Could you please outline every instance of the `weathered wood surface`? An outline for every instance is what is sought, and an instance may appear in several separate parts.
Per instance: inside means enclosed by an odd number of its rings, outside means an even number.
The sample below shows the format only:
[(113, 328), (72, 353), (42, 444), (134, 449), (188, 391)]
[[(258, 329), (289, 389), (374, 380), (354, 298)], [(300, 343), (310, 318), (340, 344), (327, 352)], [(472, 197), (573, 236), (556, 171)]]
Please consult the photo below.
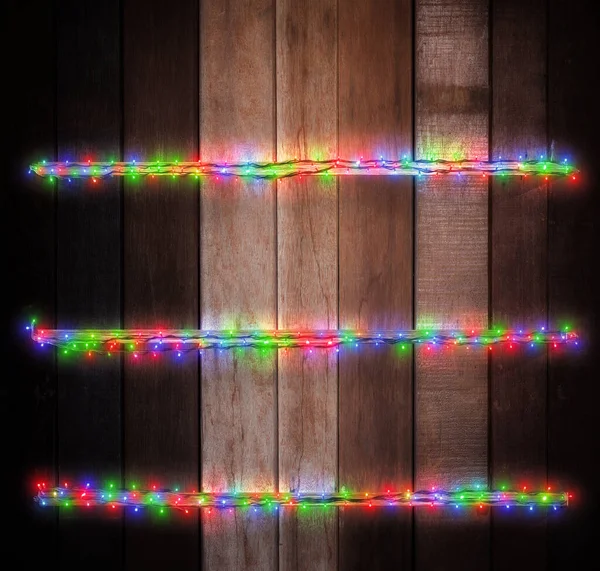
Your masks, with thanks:
[[(25, 22), (19, 47), (9, 59), (14, 94), (15, 171), (36, 158), (68, 158), (90, 152), (97, 156), (224, 159), (283, 159), (295, 156), (425, 156), (544, 154), (573, 156), (584, 171), (580, 187), (552, 182), (549, 193), (536, 181), (417, 181), (415, 204), (411, 179), (361, 178), (267, 182), (139, 180), (103, 181), (97, 194), (74, 182), (57, 196), (39, 179), (12, 178), (10, 254), (17, 258), (9, 303), (19, 311), (42, 316), (46, 324), (152, 326), (368, 327), (538, 325), (572, 321), (587, 339), (598, 338), (593, 302), (598, 283), (593, 259), (597, 144), (595, 90), (588, 71), (594, 66), (592, 2), (443, 0), (361, 2), (328, 0), (186, 0), (176, 8), (164, 2), (108, 2), (100, 12), (68, 0), (53, 5), (27, 0), (15, 4), (10, 22)], [(15, 418), (24, 425), (23, 471), (14, 477), (15, 487), (40, 477), (118, 479), (194, 489), (371, 489), (481, 483), (544, 485), (574, 489), (576, 508), (551, 518), (503, 513), (335, 510), (311, 514), (223, 512), (157, 522), (151, 517), (97, 520), (85, 514), (28, 511), (24, 519), (36, 535), (35, 548), (21, 553), (25, 567), (58, 562), (64, 569), (92, 562), (113, 568), (419, 568), (583, 568), (591, 537), (596, 469), (589, 445), (597, 393), (595, 346), (579, 357), (467, 350), (415, 356), (414, 385), (412, 360), (382, 348), (327, 354), (238, 352), (140, 363), (54, 361), (34, 358), (20, 340), (8, 345), (19, 361), (14, 371)]]
[(598, 225), (600, 206), (598, 157), (600, 152), (597, 126), (600, 122), (597, 82), (592, 79), (591, 71), (596, 64), (595, 19), (596, 3), (589, 0), (574, 3), (563, 0), (548, 0), (548, 110), (550, 147), (556, 159), (571, 158), (581, 171), (578, 183), (559, 181), (550, 183), (548, 211), (548, 239), (549, 317), (552, 324), (570, 324), (583, 336), (579, 354), (550, 351), (549, 364), (547, 423), (548, 429), (548, 483), (556, 489), (567, 489), (573, 492), (573, 508), (548, 519), (548, 565), (551, 570), (587, 568), (596, 556), (598, 542), (597, 515), (600, 498), (598, 487), (598, 449), (593, 437), (597, 432), (597, 404), (600, 398), (598, 375), (600, 348), (600, 301), (600, 273), (597, 261)]
[[(176, 11), (168, 2), (154, 0), (150, 2), (133, 1), (125, 3), (123, 24), (124, 56), (124, 157), (130, 159), (143, 156), (165, 160), (198, 155), (198, 6), (195, 0), (178, 3)], [(126, 179), (124, 193), (124, 327), (198, 327), (199, 202), (198, 186), (193, 179)], [(124, 384), (124, 434), (125, 478), (127, 483), (198, 489), (199, 461), (199, 381), (196, 355), (188, 355), (178, 364), (170, 355), (156, 360), (147, 357), (139, 362), (130, 354), (125, 359)], [(126, 514), (125, 567), (137, 569), (195, 568), (199, 566), (198, 517), (179, 522), (184, 517), (176, 511), (167, 522), (135, 517), (135, 513)]]
[[(355, 1), (339, 7), (339, 156), (355, 158), (374, 154), (394, 158), (410, 152), (412, 143), (412, 9), (409, 1), (370, 3)], [(412, 323), (413, 215), (412, 181), (385, 178), (351, 177), (339, 179), (339, 319), (341, 328), (383, 328), (410, 327)], [(405, 357), (390, 348), (371, 347), (358, 350), (344, 348), (339, 355), (339, 483), (350, 490), (404, 489), (412, 485), (412, 380), (410, 350)], [(409, 511), (366, 510), (340, 508), (339, 563), (341, 569), (376, 569), (410, 566), (412, 554), (411, 515)]]
[[(324, 158), (337, 155), (337, 92), (331, 87), (337, 83), (337, 4), (335, 0), (314, 0), (306, 4), (288, 0), (277, 3), (276, 25), (277, 113), (277, 160), (320, 156)], [(277, 181), (277, 242), (278, 328), (338, 328), (338, 206), (337, 179), (308, 178)], [(338, 368), (336, 351), (279, 351), (278, 368), (279, 491), (333, 491), (337, 488)], [(279, 542), (279, 566), (280, 570), (309, 569), (333, 570), (337, 568), (337, 508), (323, 510), (283, 510), (280, 515)]]
[[(273, 160), (275, 156), (274, 4), (271, 0), (229, 1), (208, 0), (203, 2), (200, 23), (200, 152), (203, 160)], [(276, 186), (274, 182), (211, 179), (201, 182), (201, 323), (204, 328), (277, 327)], [(271, 490), (277, 486), (277, 356), (274, 350), (242, 350), (238, 352), (206, 352), (202, 358), (202, 484), (204, 490)], [(207, 568), (232, 569), (248, 568), (273, 569), (277, 567), (278, 514), (274, 511), (203, 511), (203, 565)]]
[[(453, 158), (457, 155), (488, 158), (489, 93), (488, 76), (488, 3), (481, 0), (422, 0), (416, 4), (416, 158)], [(415, 307), (417, 327), (480, 328), (488, 326), (488, 181), (464, 177), (460, 179), (443, 178), (416, 182), (416, 296)], [(431, 350), (420, 348), (416, 351), (415, 390), (415, 489), (464, 485), (488, 485), (488, 356), (483, 349)], [(481, 571), (489, 566), (489, 518), (484, 514), (447, 510), (415, 512), (415, 563), (417, 569), (439, 568)]]
[[(105, 158), (119, 156), (121, 136), (121, 59), (119, 2), (106, 2), (100, 12), (84, 3), (62, 0), (56, 4), (57, 46), (57, 139), (59, 160), (72, 160), (83, 157)], [(90, 181), (59, 181), (57, 197), (57, 324), (59, 328), (119, 327), (121, 322), (121, 205), (120, 180), (102, 181), (100, 189), (91, 189)], [(58, 481), (74, 484), (91, 481), (97, 484), (121, 481), (122, 449), (121, 359), (84, 359), (58, 353)], [(122, 566), (122, 511), (101, 519), (94, 513), (61, 511), (60, 516), (60, 561), (65, 568), (74, 568), (95, 563), (115, 570)]]
[[(542, 0), (494, 2), (492, 15), (492, 111), (491, 158), (524, 156), (536, 158), (547, 153), (546, 56), (546, 3)], [(547, 326), (547, 189), (543, 179), (509, 179), (492, 180), (490, 233), (491, 281), (491, 325), (531, 328)], [(490, 363), (490, 445), (491, 485), (496, 488), (503, 486), (527, 486), (531, 489), (543, 489), (546, 484), (546, 414), (547, 352), (545, 347), (533, 350), (502, 348), (492, 351)], [(546, 521), (543, 512), (534, 514), (499, 510), (492, 513), (491, 544), (494, 569), (546, 569)]]

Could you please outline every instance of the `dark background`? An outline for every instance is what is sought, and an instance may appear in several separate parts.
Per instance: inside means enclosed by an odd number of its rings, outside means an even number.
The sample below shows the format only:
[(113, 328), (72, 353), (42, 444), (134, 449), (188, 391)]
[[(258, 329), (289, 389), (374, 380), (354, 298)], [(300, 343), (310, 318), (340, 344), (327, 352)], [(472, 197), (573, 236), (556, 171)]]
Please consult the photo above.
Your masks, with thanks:
[[(232, 56), (237, 38), (260, 37), (266, 26), (263, 8), (272, 4), (223, 2), (225, 16), (196, 3), (24, 1), (9, 2), (4, 17), (5, 103), (3, 216), (5, 271), (3, 278), (5, 371), (2, 384), (5, 492), (10, 500), (4, 548), (17, 553), (11, 569), (59, 564), (60, 568), (160, 568), (282, 567), (465, 569), (582, 569), (597, 564), (598, 450), (598, 288), (597, 219), (599, 215), (597, 24), (594, 1), (491, 1), (373, 2), (370, 9), (335, 2), (275, 3), (302, 30), (307, 11), (324, 10), (320, 24), (326, 32), (336, 14), (339, 32), (354, 21), (345, 12), (368, 24), (347, 43), (314, 45), (292, 25), (273, 25), (291, 35), (284, 54), (305, 53), (306, 69), (319, 69), (325, 53), (337, 53), (340, 70), (346, 65), (342, 48), (356, 40), (359, 65), (388, 42), (398, 49), (393, 82), (384, 66), (367, 85), (351, 78), (346, 92), (342, 70), (337, 75), (338, 100), (308, 94), (308, 111), (338, 105), (332, 128), (341, 156), (349, 139), (377, 140), (368, 126), (380, 120), (401, 138), (388, 149), (417, 144), (428, 111), (462, 110), (466, 126), (477, 122), (481, 104), (490, 118), (487, 144), (492, 155), (522, 138), (529, 149), (545, 148), (572, 157), (582, 173), (576, 186), (552, 183), (549, 192), (537, 187), (541, 201), (529, 203), (527, 186), (490, 187), (488, 302), (486, 312), (512, 319), (504, 294), (517, 280), (532, 286), (510, 291), (516, 317), (546, 314), (551, 322), (569, 319), (585, 338), (581, 352), (526, 364), (490, 360), (487, 371), (484, 475), (496, 483), (499, 474), (527, 474), (529, 481), (548, 482), (574, 490), (574, 505), (554, 516), (527, 521), (492, 515), (439, 525), (403, 514), (395, 523), (371, 514), (339, 525), (333, 519), (315, 524), (317, 530), (334, 530), (334, 538), (288, 523), (189, 523), (125, 523), (121, 515), (100, 519), (40, 512), (32, 501), (34, 481), (42, 477), (156, 477), (189, 485), (206, 476), (214, 450), (201, 439), (213, 433), (199, 420), (198, 407), (217, 398), (205, 388), (215, 363), (172, 370), (169, 366), (131, 371), (126, 364), (59, 364), (49, 353), (42, 357), (29, 341), (23, 326), (35, 314), (48, 325), (152, 325), (161, 319), (191, 326), (212, 311), (256, 311), (255, 322), (276, 297), (277, 282), (239, 296), (245, 299), (227, 309), (218, 293), (197, 293), (208, 271), (226, 277), (229, 270), (205, 265), (224, 256), (217, 250), (200, 261), (204, 231), (221, 218), (189, 183), (163, 183), (167, 198), (152, 198), (116, 180), (63, 197), (50, 185), (27, 174), (27, 164), (41, 157), (79, 156), (86, 153), (178, 152), (182, 158), (201, 150), (216, 157), (238, 135), (257, 149), (286, 149), (286, 131), (266, 124), (294, 121), (293, 95), (274, 95), (283, 114), (273, 118), (274, 108), (262, 109), (261, 72), (245, 74), (243, 57)], [(473, 46), (478, 32), (461, 20), (463, 7), (468, 14), (487, 9), (488, 87), (426, 94), (420, 82), (426, 69), (419, 41), (445, 26), (426, 14), (443, 14)], [(419, 244), (418, 220), (410, 182), (385, 191), (378, 211), (406, 224)], [(266, 186), (256, 207), (249, 198), (238, 207), (255, 208), (237, 235), (234, 228), (224, 234), (234, 245), (271, 220), (275, 186)], [(371, 456), (372, 471), (401, 468), (408, 481), (419, 480), (419, 449)], [(408, 81), (409, 106), (396, 105), (389, 121), (346, 101), (373, 99), (388, 89), (401, 99)], [(223, 128), (228, 103), (210, 101), (210, 90), (255, 94), (245, 120), (234, 118)], [(287, 267), (270, 240), (253, 234), (257, 249), (273, 255), (275, 267), (254, 266), (236, 277), (242, 280)], [(415, 422), (420, 422), (419, 377), (408, 364), (395, 378), (406, 379)], [(353, 424), (354, 393), (344, 396), (341, 386), (354, 375), (340, 367), (339, 423)], [(343, 182), (338, 187), (338, 236), (344, 236), (345, 195), (360, 196), (361, 183)], [(352, 482), (354, 462), (369, 451), (346, 455), (341, 436), (337, 474)], [(352, 295), (338, 290), (337, 319), (352, 323)], [(397, 31), (405, 24), (418, 32), (407, 45), (389, 39), (381, 29)], [(305, 120), (314, 140), (327, 140), (327, 119)], [(355, 375), (389, 380), (392, 369), (370, 369), (367, 363)], [(524, 393), (502, 390), (512, 376), (530, 384)], [(204, 16), (230, 27), (217, 34), (199, 24)], [(224, 72), (200, 66), (202, 53), (211, 53)], [(407, 285), (408, 314), (415, 318), (415, 281)], [(428, 63), (432, 77), (451, 73), (436, 59)], [(285, 472), (284, 451), (275, 452), (275, 476)], [(368, 438), (385, 441), (388, 428), (383, 421)], [(505, 190), (520, 210), (493, 201)], [(394, 262), (420, 265), (411, 249)], [(283, 384), (273, 376), (281, 420)], [(277, 84), (302, 91), (284, 72)], [(252, 251), (242, 250), (228, 258), (233, 267)], [(263, 46), (248, 40), (249, 52), (261, 59)], [(192, 279), (182, 281), (189, 259), (195, 259)], [(284, 61), (274, 47), (265, 66)], [(515, 272), (503, 284), (495, 267)], [(384, 400), (402, 399), (403, 391), (390, 396), (379, 384)], [(355, 256), (367, 259), (373, 250), (364, 245)], [(411, 423), (406, 441), (419, 444)], [(260, 481), (260, 466), (244, 482)], [(259, 388), (252, 405), (258, 408), (264, 395)], [(165, 427), (173, 418), (184, 419), (183, 425)], [(400, 191), (411, 200), (393, 202)], [(354, 275), (367, 275), (366, 261)], [(455, 46), (462, 41), (442, 30)], [(507, 236), (523, 233), (514, 245)], [(537, 247), (532, 260), (523, 252)], [(469, 463), (468, 450), (457, 461)], [(386, 308), (385, 291), (378, 301)]]

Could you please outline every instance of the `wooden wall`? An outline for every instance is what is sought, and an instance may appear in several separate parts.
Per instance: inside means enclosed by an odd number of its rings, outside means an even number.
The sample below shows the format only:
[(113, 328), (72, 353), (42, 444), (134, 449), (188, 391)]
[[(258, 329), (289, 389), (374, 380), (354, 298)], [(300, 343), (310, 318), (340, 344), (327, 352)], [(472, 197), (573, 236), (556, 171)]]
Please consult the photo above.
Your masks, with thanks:
[[(24, 312), (38, 311), (46, 323), (66, 327), (288, 327), (343, 328), (539, 326), (570, 320), (593, 339), (594, 270), (592, 266), (597, 170), (591, 159), (598, 148), (589, 117), (595, 101), (586, 86), (591, 42), (564, 13), (573, 9), (565, 0), (181, 0), (109, 0), (104, 3), (28, 0), (12, 7), (26, 46), (13, 63), (18, 85), (14, 117), (21, 122), (14, 163), (20, 170), (10, 180), (16, 248), (13, 328)], [(593, 492), (593, 462), (583, 441), (590, 424), (595, 374), (592, 347), (571, 362), (548, 354), (462, 349), (433, 355), (426, 349), (406, 352), (376, 347), (325, 353), (243, 351), (137, 363), (131, 357), (82, 361), (36, 357), (31, 347), (15, 347), (15, 421), (24, 423), (20, 507), (29, 501), (31, 479), (152, 484), (210, 490), (374, 490), (481, 484), (571, 487), (582, 500), (565, 515), (518, 514), (496, 511), (330, 509), (305, 513), (223, 511), (163, 519), (135, 515), (43, 514), (26, 506), (22, 519), (40, 547), (19, 555), (27, 565), (49, 560), (62, 569), (438, 569), (562, 569), (587, 552)], [(517, 155), (562, 157), (565, 152), (588, 170), (575, 190), (564, 184), (517, 180), (358, 177), (269, 181), (198, 180), (108, 180), (93, 190), (79, 182), (47, 184), (23, 177), (22, 166), (39, 158), (270, 160), (298, 157), (446, 157), (465, 155), (494, 159)], [(582, 2), (574, 11), (586, 31), (593, 32)]]

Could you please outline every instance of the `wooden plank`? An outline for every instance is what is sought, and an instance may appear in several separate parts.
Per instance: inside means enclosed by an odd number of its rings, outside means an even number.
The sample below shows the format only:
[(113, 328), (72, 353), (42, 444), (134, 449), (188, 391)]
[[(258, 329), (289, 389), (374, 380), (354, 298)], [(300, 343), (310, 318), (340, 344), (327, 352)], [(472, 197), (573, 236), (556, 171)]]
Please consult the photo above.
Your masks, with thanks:
[[(492, 21), (492, 120), (491, 147), (492, 159), (523, 156), (532, 158), (546, 155), (547, 139), (546, 112), (546, 3), (542, 0), (513, 1), (493, 4)], [(492, 325), (536, 328), (547, 326), (547, 189), (543, 180), (536, 179), (493, 179), (491, 190), (491, 295)], [(490, 377), (490, 417), (492, 486), (497, 489), (505, 485), (544, 489), (546, 482), (546, 398), (547, 356), (545, 348), (533, 351), (503, 348), (492, 351)], [(495, 569), (546, 569), (546, 528), (544, 515), (498, 510), (492, 514), (492, 551)]]
[[(200, 139), (202, 160), (272, 160), (275, 154), (274, 63), (274, 6), (272, 0), (228, 1), (204, 0), (201, 12), (201, 66)], [(276, 208), (275, 183), (269, 182), (210, 179), (201, 182), (201, 323), (204, 328), (276, 327)], [(276, 355), (274, 351), (242, 350), (238, 352), (206, 352), (202, 358), (202, 487), (206, 490), (270, 490), (277, 486), (277, 427)], [(203, 511), (203, 564), (206, 568), (233, 569), (269, 569), (277, 567), (277, 513), (264, 511)]]
[[(488, 2), (481, 0), (422, 0), (416, 4), (416, 158), (453, 158), (458, 155), (488, 158)], [(467, 179), (417, 181), (416, 217), (416, 327), (488, 327), (488, 203), (487, 180)], [(418, 349), (415, 355), (415, 490), (463, 485), (487, 484), (488, 414), (487, 355), (483, 350), (461, 349), (437, 352)], [(461, 514), (455, 510), (417, 510), (415, 521), (416, 569), (486, 569), (489, 565), (489, 517), (469, 511)]]
[[(192, 0), (178, 3), (176, 11), (169, 3), (158, 0), (147, 2), (137, 0), (126, 3), (124, 9), (124, 156), (128, 159), (143, 157), (170, 160), (198, 156), (198, 5)], [(157, 179), (125, 181), (124, 228), (124, 315), (126, 327), (198, 327), (198, 239), (199, 235), (198, 186), (193, 179)], [(171, 356), (138, 362), (129, 354), (125, 359), (124, 397), (125, 441), (125, 475), (127, 483), (198, 489), (199, 407), (197, 356), (189, 353), (178, 365)], [(138, 569), (197, 568), (199, 564), (199, 532), (197, 515), (181, 522), (185, 515), (173, 514), (169, 524), (129, 513), (126, 517), (126, 567)]]
[[(354, 1), (339, 6), (339, 154), (345, 158), (400, 157), (412, 150), (412, 4), (408, 1), (386, 1), (377, 3)], [(354, 177), (339, 180), (339, 319), (341, 328), (407, 328), (412, 325), (413, 221), (412, 181), (408, 179)], [(400, 357), (394, 349), (374, 347), (341, 350), (339, 356), (339, 484), (353, 491), (379, 491), (383, 489), (404, 489), (412, 487), (412, 379), (410, 356)], [(341, 569), (409, 568), (412, 560), (412, 520), (410, 511), (345, 509), (340, 510), (339, 561)]]
[(590, 71), (596, 64), (594, 35), (597, 22), (592, 15), (597, 9), (596, 3), (589, 1), (570, 3), (563, 0), (549, 0), (548, 73), (549, 136), (554, 157), (560, 160), (567, 156), (576, 162), (582, 174), (576, 184), (567, 181), (551, 182), (549, 198), (549, 317), (552, 324), (572, 324), (582, 336), (581, 352), (550, 351), (548, 389), (548, 482), (555, 489), (565, 489), (573, 492), (572, 508), (548, 518), (548, 565), (551, 570), (585, 568), (595, 559), (598, 547), (597, 514), (599, 502), (597, 445), (590, 447), (597, 430), (597, 414), (600, 391), (598, 380), (598, 356), (600, 349), (599, 303), (600, 275), (597, 262), (598, 220), (600, 216), (599, 175), (597, 160), (600, 150), (597, 126), (599, 122), (597, 82), (590, 82)]
[[(121, 91), (120, 10), (118, 1), (106, 2), (100, 12), (85, 3), (63, 0), (57, 4), (57, 139), (59, 160), (106, 159), (120, 156), (121, 116)], [(58, 184), (57, 213), (57, 318), (59, 328), (119, 327), (121, 322), (121, 199), (119, 181), (110, 180), (93, 189), (88, 181), (62, 181)], [(58, 354), (58, 481), (81, 485), (90, 482), (99, 486), (110, 480), (118, 484), (121, 479), (121, 359), (86, 359), (76, 356)], [(92, 562), (117, 570), (122, 565), (122, 513), (118, 511), (100, 519), (98, 514), (61, 510), (60, 515), (60, 541), (58, 546), (61, 565), (68, 568), (84, 566)]]
[[(50, 161), (56, 157), (56, 70), (53, 62), (56, 33), (52, 4), (41, 0), (25, 0), (9, 3), (3, 20), (12, 27), (19, 26), (19, 46), (6, 61), (10, 88), (5, 89), (5, 132), (10, 134), (4, 145), (6, 170), (3, 175), (2, 212), (5, 241), (4, 274), (4, 353), (8, 362), (0, 392), (5, 455), (3, 481), (6, 488), (14, 491), (8, 499), (9, 526), (3, 541), (3, 559), (17, 561), (25, 568), (40, 568), (58, 565), (57, 542), (57, 515), (55, 509), (41, 510), (32, 500), (38, 482), (56, 483), (56, 364), (53, 350), (39, 350), (29, 341), (25, 327), (29, 319), (36, 317), (44, 325), (55, 325), (55, 302), (56, 286), (55, 185), (27, 174), (29, 163), (44, 158)], [(31, 61), (40, 61), (40, 54), (48, 54), (48, 62), (32, 73)], [(35, 548), (22, 549), (22, 537), (35, 538)]]
[[(335, 0), (313, 0), (307, 5), (289, 0), (279, 0), (276, 11), (277, 127), (277, 159), (337, 157), (337, 92), (332, 88), (337, 82), (337, 4)], [(278, 328), (338, 328), (337, 268), (338, 206), (337, 182), (309, 179), (278, 180), (277, 212), (278, 232)], [(335, 491), (337, 483), (337, 423), (338, 393), (336, 352), (280, 351), (278, 362), (279, 460), (279, 491)], [(280, 516), (279, 569), (335, 569), (337, 565), (337, 510), (293, 510), (283, 510)]]

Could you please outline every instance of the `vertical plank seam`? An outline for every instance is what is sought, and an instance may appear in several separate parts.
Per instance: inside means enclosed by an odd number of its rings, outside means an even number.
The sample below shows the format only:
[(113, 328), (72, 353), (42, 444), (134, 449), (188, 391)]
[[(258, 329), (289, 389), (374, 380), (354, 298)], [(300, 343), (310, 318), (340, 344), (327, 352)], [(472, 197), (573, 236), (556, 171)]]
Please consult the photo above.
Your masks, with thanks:
[[(545, 0), (545, 7), (545, 66), (545, 116), (546, 150), (547, 156), (551, 148), (550, 127), (550, 53), (549, 36), (551, 11), (550, 0)], [(549, 466), (549, 445), (550, 423), (550, 354), (549, 347), (545, 348), (546, 353), (545, 404), (545, 483), (547, 487), (550, 473)], [(546, 199), (546, 259), (545, 263), (546, 269), (546, 327), (550, 320), (550, 247), (551, 243), (550, 236), (551, 184), (545, 183)], [(545, 545), (546, 565), (550, 556), (550, 546), (547, 521), (545, 521)]]
[[(273, 32), (272, 41), (273, 73), (272, 98), (273, 146), (272, 151), (276, 161), (278, 152), (277, 98), (278, 89), (277, 80), (277, 0), (272, 0), (273, 16), (272, 20)], [(279, 349), (276, 349), (274, 359), (274, 395), (273, 404), (275, 408), (274, 421), (274, 443), (275, 447), (274, 470), (274, 482), (276, 491), (279, 491), (279, 413)], [(274, 252), (275, 284), (275, 327), (279, 328), (279, 265), (278, 261), (279, 255), (278, 210), (278, 189), (279, 183), (275, 179), (274, 184), (274, 222), (275, 244)], [(281, 519), (280, 510), (277, 510), (275, 530), (275, 569), (280, 570), (280, 531)]]
[[(200, 128), (202, 99), (201, 95), (202, 85), (202, 75), (200, 71), (202, 52), (201, 48), (202, 16), (203, 0), (198, 0), (196, 19), (196, 105), (196, 146), (198, 150), (198, 161), (201, 157), (200, 136)], [(198, 198), (196, 204), (196, 213), (198, 217), (196, 262), (197, 268), (196, 280), (197, 286), (198, 304), (196, 320), (200, 329), (202, 329), (202, 200), (200, 194), (202, 184), (198, 178), (195, 188)], [(202, 357), (199, 351), (196, 360), (198, 387), (197, 404), (198, 414), (198, 491), (202, 492), (203, 488), (202, 475), (202, 468), (203, 462), (202, 451)], [(202, 525), (202, 510), (198, 510), (197, 524), (198, 528), (198, 566), (201, 571), (204, 567), (203, 555), (204, 551), (204, 535)]]
[[(202, 29), (202, 14), (203, 0), (198, 0), (198, 33), (197, 37), (198, 53), (196, 65), (198, 72), (197, 90), (198, 94), (198, 129), (197, 136), (198, 160), (202, 158), (201, 131), (202, 112), (200, 108), (202, 104), (202, 75), (201, 70), (202, 60), (201, 39)], [(202, 395), (203, 383), (201, 354), (199, 352), (198, 361), (198, 450), (198, 491), (203, 492), (203, 434), (202, 430), (203, 422), (203, 404)], [(199, 178), (197, 189), (198, 193), (198, 287), (198, 324), (202, 329), (202, 204), (201, 195), (203, 188), (202, 183)], [(202, 524), (202, 510), (199, 510), (199, 532), (198, 536), (199, 564), (200, 569), (204, 568), (203, 552), (204, 548), (204, 536)]]
[[(412, 0), (411, 5), (412, 12), (411, 19), (411, 59), (412, 63), (411, 76), (411, 149), (412, 159), (416, 159), (416, 143), (417, 131), (416, 120), (417, 116), (416, 111), (416, 61), (416, 34), (417, 20), (416, 16), (417, 0)], [(415, 329), (416, 323), (416, 246), (417, 242), (416, 227), (416, 178), (412, 177), (411, 185), (412, 199), (412, 272), (411, 295), (411, 328)], [(416, 448), (415, 433), (416, 421), (415, 408), (416, 386), (416, 361), (415, 348), (411, 346), (411, 372), (410, 376), (411, 388), (411, 489), (415, 490), (415, 468)], [(411, 525), (411, 569), (415, 571), (416, 567), (416, 519), (414, 509), (411, 509), (410, 521)]]
[[(340, 36), (339, 31), (340, 13), (340, 0), (336, 0), (336, 156), (339, 156), (340, 140), (339, 136), (340, 118)], [(335, 486), (338, 491), (340, 488), (340, 355), (336, 352), (337, 401), (336, 406), (336, 471)], [(336, 262), (337, 274), (337, 327), (339, 330), (340, 324), (340, 195), (341, 187), (339, 177), (336, 179), (337, 197), (337, 214), (336, 247), (337, 258)], [(336, 507), (336, 528), (337, 532), (336, 543), (336, 569), (339, 571), (340, 567), (340, 509)]]
[[(493, 160), (493, 140), (494, 112), (493, 100), (494, 78), (493, 74), (494, 22), (494, 0), (489, 0), (488, 11), (488, 160)], [(491, 177), (488, 177), (488, 251), (487, 256), (488, 260), (488, 328), (492, 326), (493, 316), (493, 222), (493, 194), (494, 190)], [(487, 483), (489, 489), (493, 481), (493, 453), (492, 390), (493, 377), (492, 370), (492, 356), (489, 350), (487, 356), (487, 445), (488, 463), (487, 470), (488, 474)], [(488, 543), (489, 568), (493, 569), (494, 537), (494, 512), (490, 509), (488, 528), (489, 532)]]
[[(121, 118), (119, 134), (119, 160), (124, 161), (125, 137), (125, 114), (124, 53), (124, 0), (119, 1), (119, 78), (120, 82), (119, 93), (120, 116)], [(124, 284), (125, 266), (125, 211), (124, 180), (118, 180), (117, 187), (119, 193), (120, 223), (120, 257), (119, 294), (120, 302), (119, 315), (120, 327), (124, 329), (125, 288)], [(120, 454), (121, 485), (125, 486), (125, 362), (124, 358), (121, 354), (119, 358), (120, 380)], [(121, 522), (121, 568), (125, 570), (126, 560), (126, 516), (123, 510)]]
[[(53, 0), (52, 5), (53, 53), (54, 66), (53, 83), (54, 100), (53, 105), (53, 151), (54, 159), (58, 160), (58, 35), (57, 2)], [(52, 204), (53, 202), (54, 260), (54, 280), (53, 304), (54, 308), (53, 315), (54, 326), (58, 327), (58, 191), (58, 182), (54, 180), (53, 185), (54, 194)], [(59, 401), (58, 357), (56, 354), (52, 360), (52, 367), (55, 393), (54, 416), (54, 448), (53, 452), (54, 474), (55, 482), (59, 484), (59, 416), (60, 412)], [(55, 521), (57, 542), (56, 543), (55, 562), (60, 563), (60, 510), (56, 510)]]

